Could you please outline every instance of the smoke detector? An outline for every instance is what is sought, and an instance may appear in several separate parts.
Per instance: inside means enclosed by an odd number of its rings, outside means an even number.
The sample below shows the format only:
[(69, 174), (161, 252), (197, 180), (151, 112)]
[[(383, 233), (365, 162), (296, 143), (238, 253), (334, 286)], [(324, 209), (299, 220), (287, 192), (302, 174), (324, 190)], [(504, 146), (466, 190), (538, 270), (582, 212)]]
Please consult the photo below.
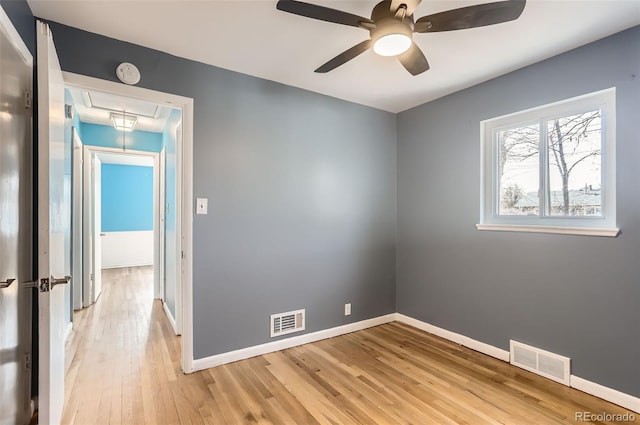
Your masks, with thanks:
[(130, 63), (124, 62), (119, 65), (116, 70), (116, 74), (119, 80), (124, 83), (129, 85), (133, 85), (137, 84), (140, 80), (141, 76), (140, 72), (136, 66)]

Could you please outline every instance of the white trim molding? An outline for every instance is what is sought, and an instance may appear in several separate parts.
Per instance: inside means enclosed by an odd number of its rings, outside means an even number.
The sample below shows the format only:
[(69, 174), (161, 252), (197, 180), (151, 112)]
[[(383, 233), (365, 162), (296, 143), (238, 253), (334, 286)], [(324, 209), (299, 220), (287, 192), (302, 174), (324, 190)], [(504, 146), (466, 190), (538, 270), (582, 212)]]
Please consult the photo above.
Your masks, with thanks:
[(18, 51), (27, 65), (31, 68), (33, 65), (33, 57), (31, 53), (22, 38), (19, 34), (17, 30), (14, 26), (11, 20), (2, 7), (0, 7), (0, 25), (5, 31), (9, 39), (13, 45)]
[(472, 349), (479, 352), (506, 362), (510, 362), (510, 352), (499, 348), (448, 330), (427, 323), (399, 313), (396, 313), (396, 320), (424, 331)]
[(620, 229), (616, 228), (596, 228), (574, 227), (549, 226), (527, 225), (515, 225), (493, 224), (476, 224), (477, 230), (486, 231), (526, 232), (527, 233), (544, 233), (551, 234), (574, 235), (593, 236), (610, 237), (615, 237), (620, 233)]
[[(506, 362), (510, 362), (510, 352), (465, 336), (430, 324), (396, 312), (396, 321), (406, 324), (472, 349), (482, 353)], [(640, 413), (640, 398), (622, 392), (587, 380), (574, 375), (570, 375), (570, 387), (618, 405), (637, 413)]]
[[(498, 225), (523, 225), (518, 231), (537, 231), (542, 233), (583, 234), (598, 236), (609, 236), (617, 226), (616, 211), (616, 87), (606, 89), (506, 115), (481, 121), (480, 125), (481, 157), (481, 196), (480, 223)], [(594, 129), (590, 150), (592, 154), (599, 152), (600, 172), (589, 173), (588, 182), (600, 185), (600, 205), (593, 205), (592, 215), (565, 215), (552, 212), (551, 194), (558, 189), (552, 176), (550, 153), (553, 149), (548, 142), (548, 125), (552, 120), (596, 112), (599, 119), (599, 142)], [(536, 165), (529, 164), (537, 170), (537, 186), (535, 174), (519, 181), (524, 192), (531, 192), (538, 190), (537, 212), (529, 214), (513, 214), (507, 211), (501, 212), (500, 202), (501, 194), (501, 179), (508, 176), (502, 176), (501, 142), (505, 133), (511, 130), (536, 127), (538, 129), (530, 135), (530, 142), (536, 141), (538, 160)], [(596, 230), (595, 234), (585, 233), (584, 227)], [(571, 186), (576, 190), (581, 187)], [(497, 228), (491, 230), (506, 230)]]
[(181, 327), (182, 334), (181, 343), (181, 364), (183, 372), (188, 373), (193, 372), (193, 307), (192, 271), (193, 263), (192, 257), (193, 223), (193, 140), (194, 102), (193, 98), (162, 92), (68, 72), (63, 72), (65, 85), (82, 89), (100, 91), (116, 95), (130, 97), (182, 109), (182, 137), (180, 147), (182, 156), (176, 172), (182, 179), (181, 189), (181, 230), (181, 275), (179, 301), (176, 305), (177, 324)]
[(171, 325), (173, 330), (176, 335), (180, 335), (178, 331), (178, 330), (175, 319), (168, 306), (166, 302), (162, 301), (163, 309)]
[(64, 340), (65, 342), (65, 344), (71, 335), (74, 327), (73, 326), (73, 322), (69, 322), (66, 327)]
[[(416, 319), (399, 313), (392, 313), (386, 315), (340, 326), (250, 347), (193, 360), (193, 371), (198, 371), (290, 348), (342, 335), (380, 325), (397, 321), (414, 327), (425, 332), (432, 334), (508, 363), (510, 362), (510, 352), (500, 348)], [(573, 375), (570, 375), (570, 387), (600, 398), (640, 414), (640, 398), (604, 386)], [(167, 317), (171, 317), (166, 306)]]
[(618, 405), (640, 414), (640, 398), (619, 391), (587, 380), (571, 374), (570, 381), (570, 386), (576, 389)]
[(194, 360), (193, 365), (194, 371), (202, 370), (213, 367), (266, 354), (334, 337), (366, 329), (372, 327), (396, 321), (396, 314), (392, 313), (386, 315), (340, 326), (297, 336), (263, 344), (232, 351)]

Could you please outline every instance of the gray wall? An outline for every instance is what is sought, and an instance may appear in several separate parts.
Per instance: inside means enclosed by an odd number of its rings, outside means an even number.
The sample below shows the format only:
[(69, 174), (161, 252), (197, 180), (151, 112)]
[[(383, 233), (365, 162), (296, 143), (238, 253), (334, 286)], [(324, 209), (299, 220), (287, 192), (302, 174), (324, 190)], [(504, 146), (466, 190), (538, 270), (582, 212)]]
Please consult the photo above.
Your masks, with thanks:
[[(209, 197), (209, 214), (194, 216), (194, 319), (195, 359), (270, 341), (268, 315), (300, 308), (307, 309), (307, 333), (395, 311), (396, 132), (393, 114), (213, 67), (53, 23), (52, 30), (63, 70), (115, 81), (115, 68), (119, 62), (133, 62), (143, 74), (139, 86), (195, 98), (194, 147), (194, 197)], [(344, 303), (353, 302), (353, 315), (344, 317)]]
[[(398, 178), (397, 306), (399, 312), (508, 350), (508, 339), (514, 339), (571, 357), (573, 374), (640, 397), (640, 190), (640, 142), (640, 26), (482, 84), (401, 113), (397, 116)], [(480, 120), (615, 86), (617, 90), (617, 221), (623, 232), (617, 238), (490, 232), (475, 231), (480, 211)]]
[(35, 21), (30, 8), (25, 0), (0, 0), (0, 5), (4, 10), (28, 48), (34, 56), (34, 63), (35, 61), (35, 52), (36, 48), (35, 33)]

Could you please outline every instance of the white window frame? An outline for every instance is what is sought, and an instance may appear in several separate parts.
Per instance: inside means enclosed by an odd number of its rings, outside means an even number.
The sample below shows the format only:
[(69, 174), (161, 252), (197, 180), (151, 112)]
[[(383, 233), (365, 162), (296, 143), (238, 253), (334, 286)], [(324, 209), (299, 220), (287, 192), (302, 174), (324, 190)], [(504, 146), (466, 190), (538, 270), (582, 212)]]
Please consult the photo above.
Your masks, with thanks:
[[(619, 232), (616, 221), (616, 134), (615, 87), (604, 90), (487, 120), (481, 122), (481, 200), (480, 223), (476, 225), (478, 230), (510, 231), (616, 237)], [(568, 116), (597, 109), (602, 111), (601, 125), (603, 138), (601, 150), (602, 196), (602, 216), (596, 216), (515, 216), (498, 214), (499, 196), (498, 160), (499, 156), (496, 134), (502, 129), (535, 123), (543, 123), (548, 120), (563, 116)], [(547, 167), (548, 164), (541, 162), (539, 167)]]

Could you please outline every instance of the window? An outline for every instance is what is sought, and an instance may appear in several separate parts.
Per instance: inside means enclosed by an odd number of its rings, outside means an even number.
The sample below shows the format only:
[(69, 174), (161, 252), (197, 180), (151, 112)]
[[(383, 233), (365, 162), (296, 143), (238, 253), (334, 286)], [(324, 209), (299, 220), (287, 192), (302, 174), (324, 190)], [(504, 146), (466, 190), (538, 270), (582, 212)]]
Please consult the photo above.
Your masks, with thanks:
[(615, 202), (615, 88), (481, 122), (482, 148), (482, 199), (481, 222), (476, 226), (481, 230), (504, 230), (613, 236), (617, 236)]

